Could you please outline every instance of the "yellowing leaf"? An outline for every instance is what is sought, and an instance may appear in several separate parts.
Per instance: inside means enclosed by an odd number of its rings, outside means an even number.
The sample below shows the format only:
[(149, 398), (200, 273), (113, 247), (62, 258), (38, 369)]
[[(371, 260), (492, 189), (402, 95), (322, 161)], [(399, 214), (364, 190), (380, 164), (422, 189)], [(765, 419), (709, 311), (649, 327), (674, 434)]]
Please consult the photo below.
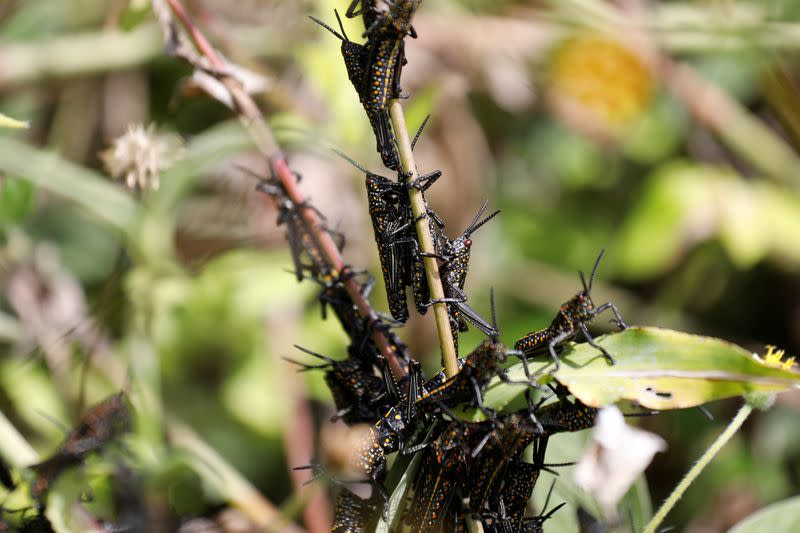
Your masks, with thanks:
[[(715, 400), (755, 392), (772, 393), (800, 386), (800, 373), (786, 368), (771, 366), (755, 355), (738, 346), (723, 340), (663, 329), (644, 327), (632, 327), (624, 331), (606, 335), (595, 340), (615, 357), (616, 365), (609, 365), (598, 351), (587, 343), (568, 345), (561, 355), (561, 368), (552, 377), (568, 388), (573, 395), (588, 405), (601, 406), (624, 400), (635, 401), (647, 408), (661, 410), (691, 407)], [(487, 391), (485, 404), (495, 408), (505, 407), (522, 395), (525, 387), (496, 384)], [(511, 379), (524, 379), (524, 374), (520, 364), (509, 370)], [(537, 362), (531, 365), (531, 371), (544, 370), (550, 364)]]

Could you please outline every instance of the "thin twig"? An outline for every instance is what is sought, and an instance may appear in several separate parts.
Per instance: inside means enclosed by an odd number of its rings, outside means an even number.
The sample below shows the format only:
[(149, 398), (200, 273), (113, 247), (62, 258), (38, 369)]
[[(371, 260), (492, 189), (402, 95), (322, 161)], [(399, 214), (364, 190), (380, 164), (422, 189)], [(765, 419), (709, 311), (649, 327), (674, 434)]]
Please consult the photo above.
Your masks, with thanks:
[[(428, 256), (423, 256), (423, 260), (431, 296), (434, 301), (444, 299), (445, 295), (439, 272), (438, 264), (435, 258), (429, 255), (435, 253), (435, 248), (422, 191), (414, 187), (409, 187), (409, 196), (412, 212), (416, 221), (416, 228), (420, 251)], [(399, 155), (403, 172), (409, 181), (413, 181), (419, 177), (414, 158), (402, 108), (399, 100), (395, 99), (389, 103), (390, 116), (397, 141)], [(458, 372), (457, 356), (452, 336), (447, 304), (441, 301), (432, 304), (438, 333), (441, 354), (446, 376), (451, 377)]]
[[(322, 221), (313, 208), (309, 207), (298, 186), (297, 181), (257, 106), (239, 81), (232, 76), (224, 75), (226, 64), (219, 54), (190, 19), (180, 0), (164, 0), (183, 24), (197, 49), (216, 71), (212, 73), (227, 87), (236, 106), (241, 121), (252, 137), (259, 151), (266, 159), (272, 172), (281, 183), (287, 195), (295, 205), (305, 207), (299, 211), (312, 232), (333, 272), (342, 274), (346, 266), (331, 235), (323, 229)], [(380, 319), (375, 311), (364, 297), (356, 280), (343, 278), (342, 283), (360, 314), (372, 324), (380, 323)], [(396, 377), (401, 378), (405, 373), (395, 354), (395, 348), (389, 341), (382, 328), (375, 326), (372, 330), (373, 338), (378, 348), (387, 361)], [(158, 7), (159, 0), (153, 0), (154, 9)], [(202, 65), (192, 64), (197, 68), (203, 69)]]
[(686, 474), (644, 529), (644, 533), (654, 533), (667, 515), (674, 507), (692, 483), (709, 463), (719, 452), (722, 448), (736, 433), (749, 416), (753, 408), (750, 404), (744, 404), (727, 428), (705, 452)]

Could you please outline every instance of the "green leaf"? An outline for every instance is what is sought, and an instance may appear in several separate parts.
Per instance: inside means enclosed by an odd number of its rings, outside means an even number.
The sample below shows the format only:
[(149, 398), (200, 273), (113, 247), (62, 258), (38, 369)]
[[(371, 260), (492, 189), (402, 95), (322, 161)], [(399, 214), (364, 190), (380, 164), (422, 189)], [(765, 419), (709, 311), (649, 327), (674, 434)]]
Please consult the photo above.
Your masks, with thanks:
[[(622, 400), (633, 400), (647, 408), (660, 410), (693, 407), (714, 400), (756, 392), (777, 392), (800, 386), (800, 373), (771, 366), (741, 347), (723, 340), (664, 329), (644, 327), (632, 327), (622, 332), (597, 337), (596, 342), (608, 350), (616, 359), (616, 365), (609, 365), (598, 351), (587, 343), (567, 345), (561, 356), (561, 368), (551, 376), (567, 387), (574, 396), (589, 406), (602, 406)], [(527, 386), (506, 385), (496, 380), (487, 391), (484, 402), (490, 407), (501, 408), (519, 400)], [(525, 378), (522, 365), (518, 364), (509, 370), (509, 377), (520, 380)], [(530, 364), (531, 371), (544, 370), (551, 362)]]
[(700, 242), (716, 239), (721, 243), (730, 258), (739, 268), (748, 269), (766, 258), (770, 258), (794, 264), (800, 263), (800, 242), (795, 238), (800, 230), (800, 199), (795, 195), (787, 194), (785, 187), (764, 181), (745, 181), (726, 168), (676, 161), (663, 166), (648, 177), (641, 196), (629, 215), (619, 236), (616, 271), (629, 280), (649, 279), (662, 274), (674, 265), (690, 247)]
[[(424, 452), (419, 452), (414, 454), (411, 460), (395, 488), (387, 503), (387, 508), (386, 519), (381, 517), (375, 529), (375, 533), (388, 533), (397, 530), (402, 513), (402, 506), (406, 499), (407, 494), (416, 478), (422, 459), (425, 454)], [(394, 468), (404, 468), (406, 464), (396, 464)]]
[(709, 206), (717, 205), (714, 188), (710, 185), (720, 172), (712, 167), (704, 167), (685, 162), (672, 162), (659, 168), (647, 178), (641, 196), (635, 204), (620, 233), (616, 256), (618, 273), (631, 280), (647, 279), (661, 273), (677, 261), (690, 240), (708, 236), (716, 227), (716, 219)]
[(729, 530), (729, 533), (759, 533), (765, 531), (770, 531), (770, 533), (785, 533), (800, 531), (800, 495), (771, 505), (755, 513), (738, 524)]
[(29, 126), (29, 122), (17, 120), (0, 113), (0, 128), (21, 129), (27, 129)]
[(18, 224), (24, 220), (26, 216), (30, 213), (34, 205), (35, 194), (34, 188), (30, 182), (25, 180), (11, 177), (5, 177), (0, 183), (0, 222)]
[(150, 12), (150, 2), (148, 2), (137, 0), (133, 0), (128, 2), (121, 14), (119, 20), (119, 27), (125, 31), (129, 31), (135, 28), (145, 21)]
[(127, 233), (133, 227), (138, 215), (138, 207), (133, 199), (119, 187), (111, 183), (100, 174), (66, 160), (54, 153), (32, 147), (19, 141), (5, 137), (0, 137), (0, 169), (15, 175), (23, 175), (37, 186), (76, 204), (121, 233)]

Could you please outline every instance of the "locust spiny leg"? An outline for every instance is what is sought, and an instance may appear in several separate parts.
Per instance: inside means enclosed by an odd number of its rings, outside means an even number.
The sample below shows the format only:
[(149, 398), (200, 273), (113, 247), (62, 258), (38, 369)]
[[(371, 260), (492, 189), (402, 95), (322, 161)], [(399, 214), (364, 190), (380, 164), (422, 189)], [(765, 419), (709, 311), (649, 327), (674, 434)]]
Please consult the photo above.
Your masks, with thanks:
[(552, 339), (550, 341), (548, 344), (548, 350), (551, 357), (554, 363), (554, 368), (551, 373), (557, 372), (560, 368), (560, 360), (554, 348), (574, 335), (574, 331), (569, 330), (565, 330), (560, 333)]
[(628, 325), (624, 321), (615, 305), (610, 302), (606, 302), (608, 303), (603, 304), (595, 309), (594, 316), (610, 308), (615, 316), (615, 319), (611, 319), (610, 323), (614, 324), (622, 330), (628, 329)]
[(610, 365), (614, 365), (616, 363), (614, 358), (611, 355), (606, 349), (595, 342), (593, 338), (590, 334), (585, 324), (579, 321), (579, 326), (583, 334), (586, 339), (588, 344), (600, 351), (609, 363)]

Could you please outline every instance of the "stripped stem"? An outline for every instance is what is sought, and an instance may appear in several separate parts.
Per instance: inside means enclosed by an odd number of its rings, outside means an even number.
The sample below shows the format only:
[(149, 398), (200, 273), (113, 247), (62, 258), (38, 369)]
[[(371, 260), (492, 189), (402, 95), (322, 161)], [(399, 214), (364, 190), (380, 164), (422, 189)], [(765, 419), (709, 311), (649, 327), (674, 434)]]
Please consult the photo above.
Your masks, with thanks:
[[(439, 301), (445, 298), (444, 291), (439, 272), (438, 263), (434, 257), (430, 257), (435, 251), (433, 238), (431, 234), (423, 192), (411, 186), (408, 191), (412, 213), (416, 220), (416, 229), (420, 251), (424, 253), (423, 258), (427, 281), (429, 286), (432, 299), (439, 302), (432, 304), (438, 333), (441, 354), (446, 376), (451, 377), (458, 372), (457, 357), (451, 331), (450, 322), (446, 303)], [(396, 137), (403, 174), (410, 180), (414, 180), (419, 177), (414, 158), (402, 107), (398, 99), (390, 100), (389, 108), (392, 125)]]
[[(269, 163), (269, 167), (283, 186), (287, 195), (295, 205), (305, 206), (299, 211), (319, 245), (333, 273), (342, 273), (346, 266), (331, 235), (323, 229), (322, 221), (314, 209), (309, 206), (298, 185), (297, 181), (256, 104), (238, 80), (230, 76), (221, 76), (220, 80), (228, 89), (237, 108), (240, 120), (253, 139), (259, 151)], [(224, 71), (226, 66), (220, 56), (198, 28), (192, 22), (180, 0), (166, 0), (168, 5), (186, 29), (196, 48), (210, 63), (216, 69)], [(353, 278), (341, 280), (360, 315), (372, 324), (378, 323), (380, 319), (362, 293), (359, 285)], [(388, 340), (382, 328), (374, 327), (372, 331), (373, 338), (378, 348), (387, 361), (393, 373), (399, 380), (405, 373), (395, 354), (395, 349)]]

